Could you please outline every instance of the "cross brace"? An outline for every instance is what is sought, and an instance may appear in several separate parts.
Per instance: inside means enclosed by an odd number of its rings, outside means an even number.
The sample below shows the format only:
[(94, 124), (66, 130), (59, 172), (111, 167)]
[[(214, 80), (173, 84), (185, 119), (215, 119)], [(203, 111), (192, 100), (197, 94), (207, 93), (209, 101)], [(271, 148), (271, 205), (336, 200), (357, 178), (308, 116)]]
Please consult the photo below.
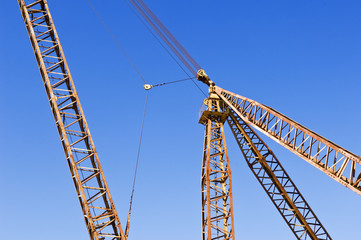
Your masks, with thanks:
[(23, 0), (18, 0), (20, 10), (28, 32), (51, 108), (66, 157), (76, 191), (90, 237), (93, 240), (116, 239), (126, 239), (123, 232), (116, 210), (109, 191), (89, 129), (65, 58), (46, 0), (31, 1), (27, 6)]

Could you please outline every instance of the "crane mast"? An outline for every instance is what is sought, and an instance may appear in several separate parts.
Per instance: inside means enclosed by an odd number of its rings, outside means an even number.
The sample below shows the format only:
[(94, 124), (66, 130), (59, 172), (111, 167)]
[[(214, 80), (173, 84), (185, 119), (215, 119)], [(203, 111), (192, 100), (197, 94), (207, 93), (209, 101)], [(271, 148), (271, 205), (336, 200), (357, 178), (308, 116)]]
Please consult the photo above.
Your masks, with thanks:
[(233, 201), (232, 190), (231, 171), (226, 144), (225, 139), (223, 124), (227, 118), (228, 114), (224, 107), (224, 103), (215, 93), (211, 92), (209, 98), (204, 101), (204, 109), (201, 113), (200, 123), (205, 125), (205, 133), (201, 181), (202, 193), (202, 232), (203, 240), (216, 240), (214, 239), (234, 240)]
[(119, 239), (126, 240), (106, 181), (100, 163), (77, 93), (51, 16), (46, 0), (31, 0), (27, 6), (23, 0), (18, 0), (20, 10), (28, 32), (51, 108), (66, 157), (76, 191), (90, 237), (91, 240)]
[[(204, 102), (199, 122), (205, 126), (201, 182), (202, 192), (202, 240), (235, 240), (231, 172), (224, 132), (224, 122), (227, 121), (242, 153), (249, 167), (295, 236), (299, 240), (333, 240), (330, 236), (272, 151), (251, 127), (255, 128), (353, 191), (361, 195), (361, 158), (301, 125), (291, 119), (271, 108), (252, 100), (225, 90), (215, 85), (200, 66), (174, 37), (142, 0), (129, 0), (134, 7), (195, 77), (201, 82), (209, 86), (209, 96)], [(28, 5), (24, 0), (17, 0), (28, 32), (61, 141), (89, 234), (92, 240), (118, 239), (127, 240), (128, 228), (124, 233), (104, 176), (96, 150), (59, 40), (46, 0), (30, 0)], [(146, 84), (144, 89), (148, 90), (153, 86)]]
[(202, 184), (202, 220), (203, 240), (223, 239), (225, 240), (234, 239), (233, 211), (231, 173), (227, 150), (224, 136), (223, 123), (227, 121), (245, 159), (249, 167), (293, 233), (298, 240), (332, 240), (328, 233), (306, 201), (299, 191), (274, 154), (247, 123), (245, 123), (242, 119), (217, 93), (218, 88), (209, 78), (204, 71), (199, 71), (198, 79), (202, 79), (205, 84), (209, 85), (209, 97), (204, 102), (206, 109), (201, 111), (200, 123), (205, 124), (204, 151), (201, 186)]

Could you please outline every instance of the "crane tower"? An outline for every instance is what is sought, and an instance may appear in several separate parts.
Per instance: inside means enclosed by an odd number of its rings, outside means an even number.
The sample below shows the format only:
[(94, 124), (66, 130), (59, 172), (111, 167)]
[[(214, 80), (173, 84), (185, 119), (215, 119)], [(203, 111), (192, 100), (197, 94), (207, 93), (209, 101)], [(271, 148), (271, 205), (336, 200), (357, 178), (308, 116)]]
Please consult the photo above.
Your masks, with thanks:
[[(361, 157), (356, 155), (321, 136), (273, 109), (255, 101), (218, 87), (200, 66), (181, 45), (142, 0), (128, 0), (180, 60), (193, 76), (209, 87), (209, 96), (204, 101), (199, 122), (205, 126), (204, 144), (201, 176), (202, 236), (203, 240), (235, 240), (231, 169), (224, 132), (224, 123), (227, 122), (248, 166), (259, 182), (297, 239), (302, 240), (332, 239), (275, 155), (254, 130), (256, 129), (354, 192), (361, 195)], [(67, 63), (46, 0), (17, 0), (31, 42), (66, 158), (89, 235), (92, 240), (118, 239), (127, 240), (129, 225), (123, 230), (108, 187)], [(147, 90), (151, 90), (151, 85), (147, 85)]]

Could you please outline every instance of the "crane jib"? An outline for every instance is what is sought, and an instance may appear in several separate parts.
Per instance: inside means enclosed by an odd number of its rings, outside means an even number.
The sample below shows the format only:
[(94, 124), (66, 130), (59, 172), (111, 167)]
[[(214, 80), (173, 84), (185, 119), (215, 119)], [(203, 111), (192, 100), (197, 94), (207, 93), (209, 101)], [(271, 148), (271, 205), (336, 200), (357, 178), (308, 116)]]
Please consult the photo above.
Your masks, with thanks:
[(18, 0), (20, 10), (28, 32), (44, 84), (54, 118), (57, 127), (79, 201), (89, 235), (92, 240), (105, 239), (126, 239), (123, 232), (102, 168), (82, 109), (56, 30), (47, 4), (46, 0), (32, 1), (27, 6), (23, 0)]
[[(186, 80), (196, 78), (210, 87), (209, 98), (204, 101), (206, 108), (202, 113), (200, 122), (205, 125), (205, 140), (201, 181), (202, 187), (202, 231), (204, 240), (221, 239), (234, 239), (233, 206), (231, 173), (223, 127), (224, 121), (228, 122), (248, 165), (295, 235), (299, 239), (323, 239), (332, 240), (329, 235), (296, 187), (273, 153), (253, 130), (252, 126), (348, 188), (361, 195), (361, 157), (354, 154), (319, 135), (273, 109), (257, 102), (215, 86), (206, 73), (169, 31), (142, 0), (128, 0), (179, 59), (194, 77), (156, 85), (145, 84), (145, 89)], [(28, 1), (18, 0), (21, 12), (33, 49), (70, 171), (89, 235), (92, 240), (116, 239), (127, 240), (128, 230), (124, 233), (107, 184), (82, 107), (49, 10), (46, 0), (32, 0)]]
[(361, 157), (354, 154), (310, 130), (298, 123), (271, 108), (261, 104), (255, 101), (233, 93), (216, 86), (215, 91), (226, 103), (229, 107), (235, 111), (240, 118), (286, 148), (322, 171), (329, 176), (348, 188), (361, 195)]

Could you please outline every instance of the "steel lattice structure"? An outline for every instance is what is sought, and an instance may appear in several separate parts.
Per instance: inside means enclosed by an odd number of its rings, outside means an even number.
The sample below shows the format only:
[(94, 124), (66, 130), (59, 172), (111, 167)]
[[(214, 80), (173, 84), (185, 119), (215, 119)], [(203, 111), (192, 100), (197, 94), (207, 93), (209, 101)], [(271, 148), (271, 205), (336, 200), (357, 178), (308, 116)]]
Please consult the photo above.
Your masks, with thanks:
[[(224, 143), (224, 147), (219, 147), (225, 141), (223, 127), (223, 121), (227, 121), (249, 167), (254, 174), (265, 191), (297, 239), (302, 240), (313, 239), (328, 240), (332, 239), (311, 208), (299, 191), (274, 154), (254, 131), (227, 102), (223, 101), (216, 91), (218, 89), (212, 82), (209, 89), (210, 97), (204, 101), (208, 107), (206, 111), (201, 111), (200, 123), (205, 124), (205, 141), (202, 176), (202, 206), (203, 240), (220, 239), (229, 239), (228, 235), (219, 233), (227, 233), (228, 225), (224, 224), (222, 225), (216, 224), (209, 226), (212, 220), (217, 223), (225, 216), (233, 216), (233, 211), (232, 200), (226, 215), (218, 216), (216, 211), (211, 215), (209, 205), (213, 205), (212, 199), (222, 200), (223, 195), (215, 188), (209, 188), (207, 184), (215, 178), (207, 172), (219, 171), (219, 166), (216, 156), (226, 156), (227, 164), (230, 176), (230, 170), (227, 149)], [(231, 187), (228, 190), (230, 197), (232, 192)], [(216, 196), (208, 199), (207, 195)], [(234, 238), (234, 229), (232, 224), (232, 232)]]
[(252, 100), (225, 90), (216, 86), (215, 91), (225, 102), (230, 108), (234, 110), (241, 119), (280, 144), (289, 150), (302, 158), (348, 188), (361, 195), (361, 157), (354, 154), (310, 130), (291, 119), (271, 108)]
[(201, 180), (202, 190), (202, 229), (203, 239), (229, 239), (234, 240), (233, 209), (231, 171), (225, 139), (224, 133), (223, 124), (227, 117), (227, 112), (224, 112), (224, 107), (223, 103), (215, 93), (205, 100), (206, 110), (202, 112), (200, 123), (205, 124), (205, 137)]
[(246, 123), (232, 110), (230, 110), (230, 117), (227, 121), (248, 165), (274, 204), (292, 231), (295, 235), (297, 239), (318, 239), (329, 240), (331, 238), (312, 210), (274, 154), (253, 130), (250, 126)]
[[(200, 123), (205, 125), (205, 131), (201, 179), (202, 195), (202, 240), (235, 239), (231, 172), (224, 132), (224, 122), (227, 121), (242, 153), (249, 167), (297, 239), (302, 240), (328, 240), (332, 239), (311, 208), (299, 191), (275, 155), (251, 127), (255, 128), (361, 196), (361, 157), (354, 154), (326, 139), (273, 109), (252, 100), (225, 90), (215, 85), (190, 55), (166, 28), (142, 0), (130, 0), (136, 9), (189, 70), (192, 74), (197, 70), (196, 78), (209, 86), (209, 96), (204, 102), (204, 107), (201, 112)], [(106, 182), (94, 144), (58, 37), (46, 0), (30, 0), (26, 5), (24, 0), (18, 0), (19, 5), (31, 42), (68, 164), (90, 238), (94, 240), (116, 239), (127, 240), (128, 230), (124, 233)], [(148, 85), (148, 91), (153, 86)]]
[(123, 231), (112, 199), (104, 176), (94, 144), (70, 73), (46, 0), (32, 1), (26, 6), (24, 0), (18, 0), (19, 5), (32, 45), (40, 71), (58, 131), (81, 207), (90, 238), (95, 240), (102, 239), (125, 239)]

